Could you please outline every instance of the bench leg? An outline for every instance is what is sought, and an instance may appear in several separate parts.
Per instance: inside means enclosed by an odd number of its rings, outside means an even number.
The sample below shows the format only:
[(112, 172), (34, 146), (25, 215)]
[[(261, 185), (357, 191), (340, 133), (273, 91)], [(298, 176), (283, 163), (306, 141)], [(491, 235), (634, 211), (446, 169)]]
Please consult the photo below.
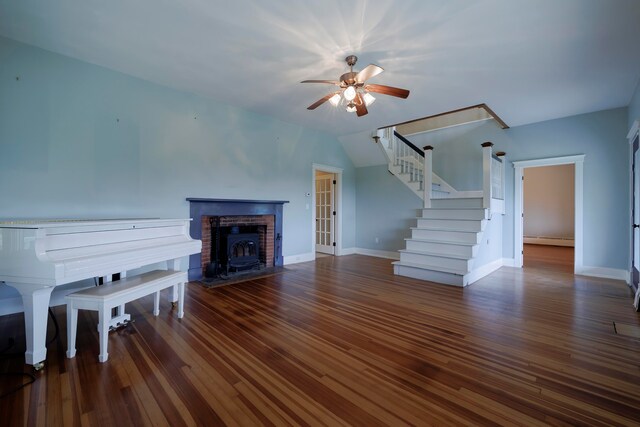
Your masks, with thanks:
[(67, 304), (67, 333), (68, 349), (66, 354), (67, 358), (71, 358), (75, 357), (76, 353), (76, 347), (75, 349), (76, 341), (77, 329), (78, 309), (72, 307), (72, 304)]
[(177, 285), (178, 289), (178, 318), (182, 318), (184, 314), (184, 290), (185, 282), (181, 282)]
[(106, 362), (108, 358), (108, 354), (107, 349), (108, 342), (109, 322), (107, 321), (107, 317), (110, 316), (110, 309), (106, 307), (102, 307), (99, 311), (99, 333), (100, 349), (100, 353), (98, 358), (100, 362)]
[(154, 293), (154, 308), (153, 315), (158, 317), (159, 313), (160, 293), (160, 292), (161, 291), (158, 291)]

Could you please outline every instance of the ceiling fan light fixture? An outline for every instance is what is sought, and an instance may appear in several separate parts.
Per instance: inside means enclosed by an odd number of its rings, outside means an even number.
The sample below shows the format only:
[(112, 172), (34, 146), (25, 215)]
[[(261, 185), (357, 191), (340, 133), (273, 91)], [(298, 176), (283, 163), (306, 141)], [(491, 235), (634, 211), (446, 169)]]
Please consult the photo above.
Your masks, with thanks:
[(362, 97), (364, 102), (367, 107), (371, 105), (374, 101), (375, 103), (376, 98), (369, 93), (367, 91)]
[(343, 93), (344, 97), (347, 101), (353, 101), (356, 95), (356, 90), (353, 85), (352, 87), (351, 85), (345, 89)]
[(339, 93), (335, 93), (329, 100), (329, 101), (332, 105), (337, 107), (339, 104), (341, 100), (341, 97)]
[(346, 110), (348, 112), (356, 112), (356, 107), (354, 103), (352, 102), (351, 102), (347, 105)]

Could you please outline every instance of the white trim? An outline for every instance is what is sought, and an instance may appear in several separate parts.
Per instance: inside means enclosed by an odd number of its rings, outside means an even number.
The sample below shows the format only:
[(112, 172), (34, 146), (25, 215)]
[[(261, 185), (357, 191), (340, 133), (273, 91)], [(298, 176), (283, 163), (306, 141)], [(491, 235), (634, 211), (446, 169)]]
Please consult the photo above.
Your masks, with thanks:
[[(633, 225), (635, 219), (633, 216), (634, 186), (632, 168), (634, 159), (633, 148), (633, 144), (640, 131), (640, 119), (635, 120), (627, 136), (629, 144), (629, 159), (628, 163), (629, 191), (628, 218), (630, 218)], [(633, 258), (634, 252), (633, 241), (633, 237), (629, 239), (628, 273), (627, 283), (634, 289), (633, 278)], [(634, 230), (631, 231), (633, 236)], [(640, 290), (640, 285), (637, 289)]]
[(352, 255), (357, 253), (357, 248), (351, 247), (353, 248), (350, 248), (342, 249), (340, 256)]
[(396, 260), (400, 260), (400, 253), (393, 251), (386, 251), (378, 250), (363, 248), (354, 248), (356, 254), (376, 257)]
[(626, 138), (633, 142), (633, 139), (640, 129), (640, 119), (636, 119), (638, 120), (635, 120), (630, 129)]
[(540, 167), (547, 166), (561, 165), (566, 164), (572, 164), (584, 161), (585, 155), (581, 154), (582, 155), (565, 156), (561, 157), (549, 158), (537, 159), (521, 161), (512, 161), (514, 168)]
[(583, 266), (579, 269), (580, 270), (576, 269), (575, 274), (594, 277), (612, 279), (626, 281), (624, 282), (629, 283), (629, 276), (627, 271), (623, 269), (619, 269), (600, 267), (587, 266)]
[(531, 237), (524, 237), (523, 241), (525, 244), (544, 245), (554, 246), (573, 247), (576, 245), (573, 239), (559, 238)]
[(514, 267), (515, 265), (515, 260), (512, 258), (502, 258), (502, 265), (506, 267)]
[(337, 213), (335, 221), (334, 230), (336, 235), (334, 237), (336, 244), (334, 255), (339, 256), (342, 254), (342, 238), (343, 234), (342, 225), (342, 213), (343, 209), (342, 196), (342, 189), (343, 169), (331, 166), (321, 164), (313, 163), (312, 169), (311, 195), (312, 199), (311, 208), (312, 212), (311, 223), (311, 253), (315, 254), (316, 244), (315, 232), (316, 212), (316, 204), (315, 179), (316, 171), (328, 172), (335, 174), (336, 184), (335, 205), (335, 209)]
[(283, 265), (287, 265), (305, 262), (314, 261), (315, 259), (315, 252), (311, 252), (309, 253), (297, 254), (286, 256), (283, 257)]
[(483, 265), (475, 269), (469, 273), (464, 276), (464, 286), (470, 285), (484, 277), (492, 273), (497, 270), (503, 266), (503, 259), (501, 258)]
[(574, 196), (575, 200), (574, 235), (575, 248), (574, 255), (574, 271), (576, 274), (583, 269), (583, 253), (584, 249), (583, 240), (583, 222), (584, 162), (585, 154), (552, 158), (537, 159), (522, 161), (514, 161), (513, 165), (515, 169), (514, 178), (514, 204), (513, 208), (514, 216), (514, 267), (522, 268), (523, 262), (523, 226), (522, 222), (523, 204), (523, 169), (529, 167), (538, 167), (570, 164), (574, 164)]

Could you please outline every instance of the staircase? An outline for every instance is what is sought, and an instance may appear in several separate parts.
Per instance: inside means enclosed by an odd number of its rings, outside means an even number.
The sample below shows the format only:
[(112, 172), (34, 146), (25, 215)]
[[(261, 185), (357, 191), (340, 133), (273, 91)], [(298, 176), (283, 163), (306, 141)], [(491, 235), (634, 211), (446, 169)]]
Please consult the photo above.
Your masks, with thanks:
[(394, 274), (458, 286), (465, 286), (471, 282), (474, 259), (478, 254), (482, 236), (488, 221), (488, 209), (482, 208), (482, 198), (446, 198), (433, 200), (431, 208), (422, 209), (422, 215), (417, 218), (417, 226), (411, 228), (411, 237), (406, 239), (406, 248), (400, 251), (400, 260), (394, 263)]
[[(388, 170), (404, 183), (425, 202), (415, 227), (411, 227), (411, 237), (406, 239), (406, 248), (399, 250), (400, 260), (393, 263), (395, 274), (455, 286), (466, 286), (470, 284), (501, 266), (502, 217), (498, 215), (492, 216), (492, 211), (501, 213), (501, 200), (492, 198), (492, 189), (486, 189), (486, 184), (494, 184), (500, 180), (484, 179), (483, 190), (459, 192), (432, 172), (426, 175), (432, 179), (425, 180), (424, 170), (431, 171), (431, 152), (421, 150), (392, 128), (387, 128), (377, 132), (377, 139), (389, 162)], [(501, 162), (499, 166), (495, 165), (493, 171), (502, 174), (502, 159), (492, 157), (491, 143), (486, 151), (483, 147), (483, 163), (491, 174), (493, 161)], [(425, 191), (424, 184), (431, 182), (430, 191)], [(499, 190), (493, 189), (496, 197)]]

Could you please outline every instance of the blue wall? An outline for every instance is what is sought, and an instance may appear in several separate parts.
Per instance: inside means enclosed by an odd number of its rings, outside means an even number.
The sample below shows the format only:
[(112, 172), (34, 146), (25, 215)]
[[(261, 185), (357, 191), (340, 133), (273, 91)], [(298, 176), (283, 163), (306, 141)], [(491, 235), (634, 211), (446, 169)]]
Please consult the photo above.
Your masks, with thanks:
[(0, 37), (0, 218), (55, 217), (189, 217), (188, 197), (290, 200), (284, 209), (283, 251), (285, 256), (311, 252), (311, 210), (305, 207), (312, 202), (305, 194), (312, 191), (312, 163), (318, 163), (343, 168), (343, 247), (348, 248), (355, 245), (355, 169), (335, 137), (279, 121), (193, 94), (175, 90), (122, 74)]
[[(421, 199), (399, 180), (390, 174), (386, 165), (357, 168), (356, 177), (357, 186), (356, 197), (357, 214), (356, 231), (356, 241), (358, 247), (382, 251), (396, 251), (405, 246), (404, 238), (410, 237), (410, 227), (416, 226), (416, 218), (422, 203)], [(378, 237), (378, 242), (374, 241)]]
[[(628, 127), (627, 108), (621, 108), (554, 120), (502, 130), (492, 122), (456, 127), (432, 133), (411, 136), (409, 139), (419, 146), (434, 144), (434, 170), (443, 178), (459, 190), (481, 190), (482, 184), (481, 142), (493, 141), (495, 151), (506, 151), (508, 163), (506, 170), (506, 213), (503, 224), (503, 257), (510, 258), (514, 257), (513, 238), (513, 188), (514, 170), (510, 161), (585, 154), (584, 171), (584, 266), (627, 269), (629, 240), (628, 195), (628, 144), (626, 138)], [(397, 206), (400, 212), (397, 216), (399, 222), (405, 222), (404, 210), (420, 206), (418, 201), (410, 201), (408, 206), (405, 198), (393, 192), (375, 194), (369, 190), (366, 202), (368, 211), (373, 212), (379, 207)], [(360, 206), (366, 196), (360, 194), (361, 189), (369, 184), (361, 182), (358, 170), (357, 190), (358, 196), (358, 213), (360, 218)], [(370, 242), (362, 241), (358, 237), (367, 235), (374, 230), (362, 230), (359, 226), (357, 246), (370, 247)], [(394, 180), (394, 176), (381, 174), (379, 179)], [(401, 248), (389, 246), (381, 249), (392, 251)], [(392, 218), (388, 216), (387, 221), (392, 222)]]

